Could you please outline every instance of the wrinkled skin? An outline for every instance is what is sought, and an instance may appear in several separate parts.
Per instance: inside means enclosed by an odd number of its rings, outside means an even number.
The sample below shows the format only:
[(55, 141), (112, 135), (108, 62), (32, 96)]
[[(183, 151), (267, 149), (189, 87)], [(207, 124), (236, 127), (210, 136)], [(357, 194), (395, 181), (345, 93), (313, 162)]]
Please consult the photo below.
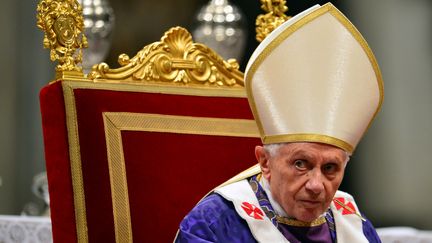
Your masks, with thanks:
[(270, 152), (263, 147), (259, 146), (255, 147), (255, 155), (261, 167), (262, 175), (268, 180), (273, 197), (281, 206), (288, 215), (304, 222), (310, 222), (316, 219), (327, 210), (332, 200), (342, 181), (346, 164), (348, 160), (348, 156), (346, 152), (339, 148), (329, 145), (318, 143), (287, 143), (280, 146), (272, 156)]

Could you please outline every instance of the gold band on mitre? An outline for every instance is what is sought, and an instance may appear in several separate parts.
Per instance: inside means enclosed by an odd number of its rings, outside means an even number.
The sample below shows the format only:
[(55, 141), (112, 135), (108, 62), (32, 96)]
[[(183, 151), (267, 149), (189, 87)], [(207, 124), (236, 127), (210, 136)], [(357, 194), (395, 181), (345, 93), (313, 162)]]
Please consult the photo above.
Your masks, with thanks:
[(264, 144), (288, 142), (316, 142), (329, 144), (341, 148), (351, 154), (381, 107), (383, 99), (383, 85), (381, 73), (376, 60), (370, 48), (359, 32), (345, 16), (330, 3), (321, 6), (316, 5), (295, 16), (277, 28), (261, 43), (253, 54), (246, 68), (245, 79), (249, 102), (260, 131), (261, 137)]
[(326, 136), (328, 135), (316, 134), (283, 134), (285, 135), (280, 135), (268, 136), (262, 137), (262, 140), (263, 144), (285, 143), (296, 142), (315, 142), (327, 144), (335, 146), (341, 148), (346, 151), (350, 153), (352, 153), (354, 149), (352, 145), (344, 141), (334, 137)]

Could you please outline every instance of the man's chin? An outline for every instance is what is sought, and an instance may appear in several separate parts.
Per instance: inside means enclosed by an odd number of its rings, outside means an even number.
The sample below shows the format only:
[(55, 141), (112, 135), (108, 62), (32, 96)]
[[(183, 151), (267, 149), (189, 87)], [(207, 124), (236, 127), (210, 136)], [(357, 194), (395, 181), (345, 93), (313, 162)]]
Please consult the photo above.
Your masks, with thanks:
[(297, 215), (296, 219), (304, 222), (309, 223), (315, 220), (321, 216), (324, 213), (320, 211), (322, 210), (318, 210), (316, 209), (311, 211), (310, 209), (303, 209), (301, 213), (298, 215)]

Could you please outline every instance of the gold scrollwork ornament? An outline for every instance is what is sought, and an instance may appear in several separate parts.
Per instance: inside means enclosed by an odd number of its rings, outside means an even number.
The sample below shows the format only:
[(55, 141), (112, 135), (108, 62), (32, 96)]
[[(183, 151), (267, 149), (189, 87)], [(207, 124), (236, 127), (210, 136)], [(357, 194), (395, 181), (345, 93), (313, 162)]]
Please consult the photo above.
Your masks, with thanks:
[(72, 73), (76, 72), (82, 75), (82, 68), (78, 64), (82, 62), (82, 48), (86, 48), (88, 44), (87, 40), (84, 34), (84, 23), (81, 5), (75, 0), (41, 0), (37, 7), (37, 26), (44, 31), (43, 47), (50, 50), (50, 59), (53, 61), (58, 60), (58, 64), (56, 67), (57, 74), (67, 72)]
[(280, 25), (292, 17), (285, 15), (285, 12), (289, 9), (286, 5), (286, 0), (260, 0), (261, 4), (261, 8), (268, 14), (262, 14), (257, 17), (256, 22), (256, 37), (257, 41), (261, 42), (267, 35)]
[(150, 82), (154, 81), (183, 84), (194, 84), (212, 86), (244, 86), (243, 75), (239, 70), (239, 65), (236, 60), (232, 59), (225, 61), (210, 48), (202, 44), (193, 42), (191, 34), (186, 29), (179, 27), (175, 27), (168, 30), (159, 42), (155, 42), (145, 47), (141, 50), (132, 58), (125, 54), (119, 56), (118, 61), (121, 67), (116, 69), (112, 69), (105, 63), (98, 64), (93, 66), (92, 71), (87, 77), (93, 80), (127, 80), (135, 82)]

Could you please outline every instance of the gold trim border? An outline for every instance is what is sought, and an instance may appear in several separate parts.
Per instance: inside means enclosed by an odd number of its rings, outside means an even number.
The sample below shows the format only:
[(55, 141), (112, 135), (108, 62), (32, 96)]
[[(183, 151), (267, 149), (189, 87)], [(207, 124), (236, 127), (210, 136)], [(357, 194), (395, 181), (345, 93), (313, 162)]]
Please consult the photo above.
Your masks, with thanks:
[(247, 98), (245, 87), (217, 87), (197, 85), (192, 84), (186, 85), (176, 85), (160, 83), (153, 83), (149, 84), (132, 82), (104, 80), (89, 81), (84, 78), (77, 78), (75, 79), (69, 79), (66, 81), (57, 80), (50, 83), (61, 82), (65, 85), (73, 89), (100, 89), (114, 91), (122, 91), (139, 92), (156, 93), (178, 95), (203, 96), (208, 97), (222, 97), (243, 98)]
[(219, 136), (244, 137), (259, 137), (259, 133), (254, 120), (240, 119), (217, 118), (197, 117), (167, 115), (144, 113), (112, 112), (104, 112), (102, 115), (104, 121), (110, 179), (114, 219), (116, 242), (132, 242), (132, 230), (130, 210), (127, 182), (127, 178), (121, 132), (124, 131), (136, 131), (157, 132)]
[(104, 124), (105, 136), (107, 151), (107, 156), (110, 179), (111, 194), (113, 209), (114, 227), (116, 242), (133, 242), (132, 229), (129, 200), (127, 182), (127, 178), (124, 155), (121, 134), (121, 127), (110, 119), (109, 113), (102, 113)]
[(116, 128), (125, 131), (136, 131), (157, 132), (204, 135), (222, 136), (241, 137), (260, 137), (254, 120), (244, 119), (220, 118), (199, 117), (187, 116), (169, 115), (146, 113), (114, 112), (104, 112), (103, 115), (104, 119), (108, 119)]
[[(296, 31), (317, 18), (326, 13), (332, 14), (353, 36), (359, 43), (367, 55), (375, 72), (378, 84), (380, 95), (378, 106), (372, 118), (363, 134), (364, 135), (371, 125), (382, 105), (384, 96), (384, 88), (382, 76), (378, 63), (372, 51), (366, 41), (361, 34), (351, 22), (337, 9), (330, 3), (327, 3), (314, 11), (308, 14), (287, 28), (277, 37), (268, 44), (251, 65), (245, 80), (246, 91), (251, 109), (253, 113), (264, 144), (265, 135), (261, 120), (258, 113), (252, 91), (251, 77), (254, 75), (258, 67), (277, 46), (283, 41)], [(347, 152), (352, 153), (355, 147), (341, 140), (339, 140), (351, 147), (351, 150), (347, 150)], [(341, 144), (338, 142), (332, 145), (338, 146)]]
[(66, 119), (66, 123), (68, 135), (69, 149), (69, 154), (71, 166), (71, 174), (72, 180), (75, 215), (77, 238), (78, 243), (88, 243), (88, 233), (85, 200), (85, 196), (80, 151), (79, 136), (78, 129), (77, 116), (74, 92), (74, 88), (63, 81), (62, 86), (65, 104)]

